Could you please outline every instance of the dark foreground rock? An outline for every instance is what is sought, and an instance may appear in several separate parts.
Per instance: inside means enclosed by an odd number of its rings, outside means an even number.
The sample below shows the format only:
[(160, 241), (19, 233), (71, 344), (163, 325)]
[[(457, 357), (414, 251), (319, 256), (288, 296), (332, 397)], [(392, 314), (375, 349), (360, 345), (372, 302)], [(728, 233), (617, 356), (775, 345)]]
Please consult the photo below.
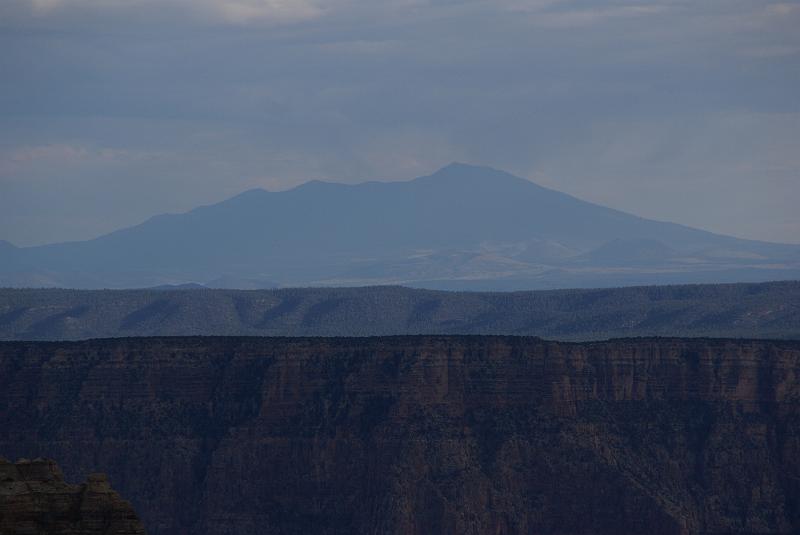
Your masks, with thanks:
[(87, 482), (80, 485), (72, 485), (65, 483), (62, 473), (54, 461), (43, 459), (30, 460), (22, 459), (14, 464), (0, 457), (0, 535), (144, 535), (145, 531), (130, 504), (112, 490), (105, 475), (97, 473), (89, 475)]
[(632, 339), (580, 344), (547, 342), (532, 338), (486, 337), (397, 337), (358, 339), (171, 338), (99, 340), (73, 343), (0, 343), (0, 454), (57, 458), (70, 478), (97, 469), (107, 472), (121, 493), (130, 499), (151, 534), (382, 533), (598, 534), (793, 533), (800, 531), (800, 343), (688, 339)]

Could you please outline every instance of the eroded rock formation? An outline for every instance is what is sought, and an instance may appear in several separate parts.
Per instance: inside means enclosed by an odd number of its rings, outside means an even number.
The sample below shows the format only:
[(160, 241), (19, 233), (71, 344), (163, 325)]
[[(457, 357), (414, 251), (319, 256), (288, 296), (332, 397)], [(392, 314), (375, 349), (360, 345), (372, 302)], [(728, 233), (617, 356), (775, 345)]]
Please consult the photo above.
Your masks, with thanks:
[(507, 337), (399, 337), (358, 339), (167, 338), (98, 340), (73, 343), (0, 343), (0, 454), (57, 457), (69, 476), (99, 469), (107, 472), (125, 497), (131, 500), (151, 534), (378, 533), (604, 534), (791, 533), (800, 531), (800, 343), (724, 340), (636, 339), (577, 344)]
[(121, 498), (110, 486), (105, 474), (97, 473), (90, 474), (86, 482), (80, 485), (70, 485), (65, 482), (61, 471), (54, 461), (40, 458), (33, 460), (21, 459), (14, 464), (0, 457), (0, 535), (145, 535), (144, 528), (129, 503)]

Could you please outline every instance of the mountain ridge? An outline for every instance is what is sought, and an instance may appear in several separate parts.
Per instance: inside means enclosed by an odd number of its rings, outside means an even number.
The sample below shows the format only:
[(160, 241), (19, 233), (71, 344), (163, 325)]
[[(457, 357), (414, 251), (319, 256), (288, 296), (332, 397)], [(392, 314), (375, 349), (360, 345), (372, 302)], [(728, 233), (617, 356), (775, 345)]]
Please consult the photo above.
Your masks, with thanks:
[[(137, 287), (208, 281), (223, 277), (270, 280), (284, 286), (322, 285), (417, 284), (467, 280), (485, 281), (489, 288), (516, 280), (520, 290), (557, 287), (625, 284), (623, 271), (608, 273), (607, 267), (639, 270), (631, 275), (646, 275), (644, 283), (659, 283), (659, 274), (682, 273), (675, 282), (703, 282), (712, 270), (727, 272), (720, 282), (800, 278), (800, 246), (734, 238), (668, 222), (655, 221), (591, 203), (496, 169), (453, 163), (433, 174), (407, 181), (348, 184), (312, 181), (279, 193), (256, 188), (217, 203), (198, 207), (185, 213), (156, 215), (142, 223), (89, 240), (25, 248), (0, 250), (8, 266), (0, 266), (0, 285), (25, 286), (29, 280), (52, 279), (50, 286), (99, 287)], [(626, 253), (594, 265), (587, 254), (610, 243), (631, 243), (644, 240), (659, 241), (676, 253), (647, 269), (625, 261)], [(464, 260), (477, 254), (492, 260), (474, 265)], [(641, 283), (640, 278), (631, 276), (629, 284)]]
[(530, 292), (449, 292), (388, 286), (352, 288), (306, 288), (258, 290), (206, 289), (190, 285), (133, 290), (0, 289), (0, 340), (70, 340), (91, 338), (166, 335), (263, 336), (378, 336), (431, 334), (494, 334), (536, 336), (550, 339), (582, 341), (637, 336), (747, 337), (751, 338), (800, 339), (800, 281), (753, 284), (666, 286), (584, 290), (557, 290)]

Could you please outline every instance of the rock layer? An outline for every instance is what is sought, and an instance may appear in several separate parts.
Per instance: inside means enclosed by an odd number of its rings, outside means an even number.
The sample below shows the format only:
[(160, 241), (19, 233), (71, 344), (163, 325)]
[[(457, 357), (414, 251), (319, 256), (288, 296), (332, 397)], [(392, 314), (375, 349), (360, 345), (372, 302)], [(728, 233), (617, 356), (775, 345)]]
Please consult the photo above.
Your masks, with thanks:
[(535, 338), (426, 336), (351, 339), (183, 338), (114, 339), (69, 343), (0, 342), (0, 454), (58, 457), (69, 475), (87, 473), (93, 466), (107, 472), (123, 494), (131, 500), (151, 534), (378, 533), (606, 534), (629, 533), (794, 533), (800, 525), (800, 343), (701, 339), (630, 339), (578, 344), (547, 342)]
[(14, 464), (0, 457), (0, 534), (8, 535), (145, 535), (144, 528), (129, 503), (125, 501), (111, 488), (105, 475), (100, 473), (89, 474), (86, 484), (72, 485), (65, 483), (62, 473), (54, 461), (45, 459), (28, 460), (23, 458)]

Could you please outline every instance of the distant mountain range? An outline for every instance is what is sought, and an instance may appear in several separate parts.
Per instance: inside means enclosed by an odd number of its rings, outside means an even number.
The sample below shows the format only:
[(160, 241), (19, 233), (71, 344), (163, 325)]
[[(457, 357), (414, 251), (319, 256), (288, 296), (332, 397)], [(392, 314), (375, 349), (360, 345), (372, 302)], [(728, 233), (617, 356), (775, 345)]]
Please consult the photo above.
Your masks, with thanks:
[(358, 336), (480, 334), (531, 335), (568, 341), (640, 336), (672, 336), (800, 339), (800, 281), (712, 285), (692, 285), (513, 292), (450, 292), (389, 286), (350, 288), (290, 288), (267, 290), (213, 290), (190, 287), (130, 290), (0, 289), (0, 340), (71, 340), (93, 338), (144, 336)]
[(454, 163), (429, 176), (405, 182), (372, 182), (350, 185), (313, 181), (282, 193), (254, 189), (217, 204), (201, 207), (186, 213), (159, 215), (141, 224), (90, 240), (22, 248), (0, 241), (0, 286), (19, 287), (131, 288), (194, 284), (210, 287), (254, 289), (287, 286), (349, 286), (399, 284), (424, 288), (494, 290), (597, 287), (696, 282), (750, 282), (800, 278), (800, 246), (732, 238), (671, 223), (649, 220), (587, 202), (494, 169)]

